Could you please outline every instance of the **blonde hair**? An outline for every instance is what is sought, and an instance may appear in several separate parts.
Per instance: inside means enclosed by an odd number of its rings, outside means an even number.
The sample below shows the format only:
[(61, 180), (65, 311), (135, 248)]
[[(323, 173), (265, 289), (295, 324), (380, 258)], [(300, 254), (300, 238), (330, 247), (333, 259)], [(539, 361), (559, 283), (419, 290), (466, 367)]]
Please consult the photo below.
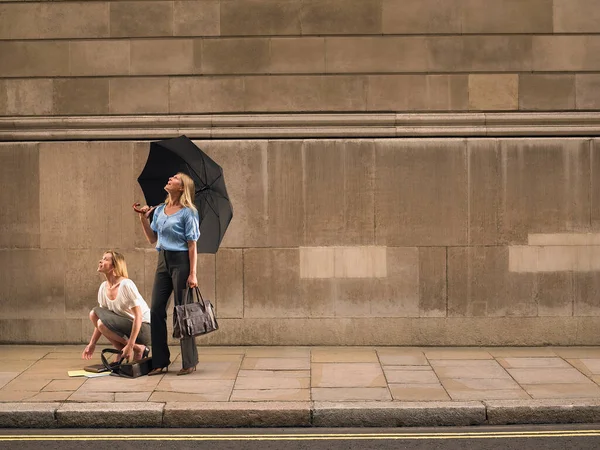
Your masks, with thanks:
[[(196, 208), (194, 204), (195, 194), (195, 187), (193, 179), (185, 173), (180, 172), (175, 175), (179, 176), (182, 182), (183, 187), (183, 191), (180, 198), (180, 203), (184, 206), (192, 209), (196, 212)], [(164, 203), (168, 204), (170, 196), (168, 194)]]
[(125, 258), (122, 254), (112, 250), (108, 250), (103, 254), (110, 254), (112, 259), (113, 268), (115, 276), (128, 278), (128, 274), (126, 262), (125, 263)]

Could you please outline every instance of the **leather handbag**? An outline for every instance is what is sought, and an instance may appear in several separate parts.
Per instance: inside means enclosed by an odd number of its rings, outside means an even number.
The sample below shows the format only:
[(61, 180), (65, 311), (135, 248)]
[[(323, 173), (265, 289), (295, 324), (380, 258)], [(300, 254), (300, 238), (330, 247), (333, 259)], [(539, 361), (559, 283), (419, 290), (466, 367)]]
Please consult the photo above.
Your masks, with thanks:
[(106, 370), (111, 372), (111, 375), (129, 378), (136, 378), (148, 374), (152, 369), (152, 358), (150, 357), (144, 358), (140, 360), (136, 360), (131, 362), (125, 360), (118, 363), (109, 363), (105, 355), (106, 353), (121, 354), (119, 350), (108, 348), (101, 351), (101, 359)]
[(180, 339), (203, 335), (218, 330), (218, 325), (213, 306), (210, 301), (204, 300), (198, 287), (192, 288), (187, 287), (183, 293), (183, 304), (174, 306), (173, 321), (173, 337)]

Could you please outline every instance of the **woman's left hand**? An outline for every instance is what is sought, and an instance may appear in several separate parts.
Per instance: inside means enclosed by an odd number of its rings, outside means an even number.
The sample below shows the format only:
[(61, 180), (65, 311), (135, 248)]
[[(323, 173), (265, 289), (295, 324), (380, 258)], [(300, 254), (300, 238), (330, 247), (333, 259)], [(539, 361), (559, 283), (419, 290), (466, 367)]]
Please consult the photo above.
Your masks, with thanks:
[(188, 286), (192, 288), (198, 286), (197, 278), (195, 274), (190, 274), (188, 277), (187, 282)]
[(134, 353), (133, 349), (133, 345), (128, 343), (122, 350), (121, 353), (121, 359), (126, 359), (132, 362)]

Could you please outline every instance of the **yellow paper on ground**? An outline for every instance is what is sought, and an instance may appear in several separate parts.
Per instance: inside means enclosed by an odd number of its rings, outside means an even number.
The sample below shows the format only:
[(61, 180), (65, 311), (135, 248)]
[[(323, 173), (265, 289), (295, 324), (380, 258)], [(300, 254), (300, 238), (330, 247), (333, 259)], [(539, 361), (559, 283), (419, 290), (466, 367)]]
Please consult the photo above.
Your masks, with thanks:
[(68, 371), (68, 376), (71, 377), (81, 377), (81, 376), (85, 377), (90, 378), (100, 377), (110, 375), (110, 372), (106, 372), (98, 373), (88, 372), (84, 370), (74, 370), (72, 371)]

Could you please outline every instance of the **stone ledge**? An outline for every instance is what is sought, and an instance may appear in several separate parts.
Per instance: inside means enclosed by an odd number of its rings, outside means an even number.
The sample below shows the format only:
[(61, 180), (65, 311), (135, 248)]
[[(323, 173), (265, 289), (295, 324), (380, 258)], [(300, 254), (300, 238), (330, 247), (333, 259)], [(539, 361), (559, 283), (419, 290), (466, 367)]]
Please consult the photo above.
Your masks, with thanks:
[(139, 402), (133, 403), (107, 403), (72, 403), (64, 404), (56, 410), (56, 417), (59, 427), (64, 428), (86, 428), (90, 427), (111, 428), (156, 427), (162, 426), (164, 403)]
[(166, 404), (164, 411), (163, 426), (180, 428), (191, 427), (306, 427), (311, 425), (311, 407), (309, 402), (222, 402), (192, 403), (174, 402)]
[(582, 423), (595, 423), (600, 421), (600, 400), (595, 399), (553, 400), (525, 400), (485, 401), (489, 425), (530, 424)]
[(60, 404), (58, 403), (0, 403), (0, 428), (54, 428), (58, 425), (56, 417), (56, 412)]
[(553, 113), (424, 113), (400, 114), (392, 113), (286, 114), (177, 115), (135, 116), (84, 116), (0, 117), (0, 140), (7, 141), (85, 140), (147, 139), (158, 139), (174, 137), (184, 134), (191, 138), (207, 139), (310, 138), (446, 137), (457, 136), (463, 137), (542, 136), (600, 136), (600, 113), (557, 112)]
[(480, 402), (360, 402), (340, 402), (336, 403), (324, 402), (315, 402), (313, 410), (313, 426), (324, 427), (388, 427), (411, 426), (467, 426), (484, 424), (486, 420), (486, 407)]

